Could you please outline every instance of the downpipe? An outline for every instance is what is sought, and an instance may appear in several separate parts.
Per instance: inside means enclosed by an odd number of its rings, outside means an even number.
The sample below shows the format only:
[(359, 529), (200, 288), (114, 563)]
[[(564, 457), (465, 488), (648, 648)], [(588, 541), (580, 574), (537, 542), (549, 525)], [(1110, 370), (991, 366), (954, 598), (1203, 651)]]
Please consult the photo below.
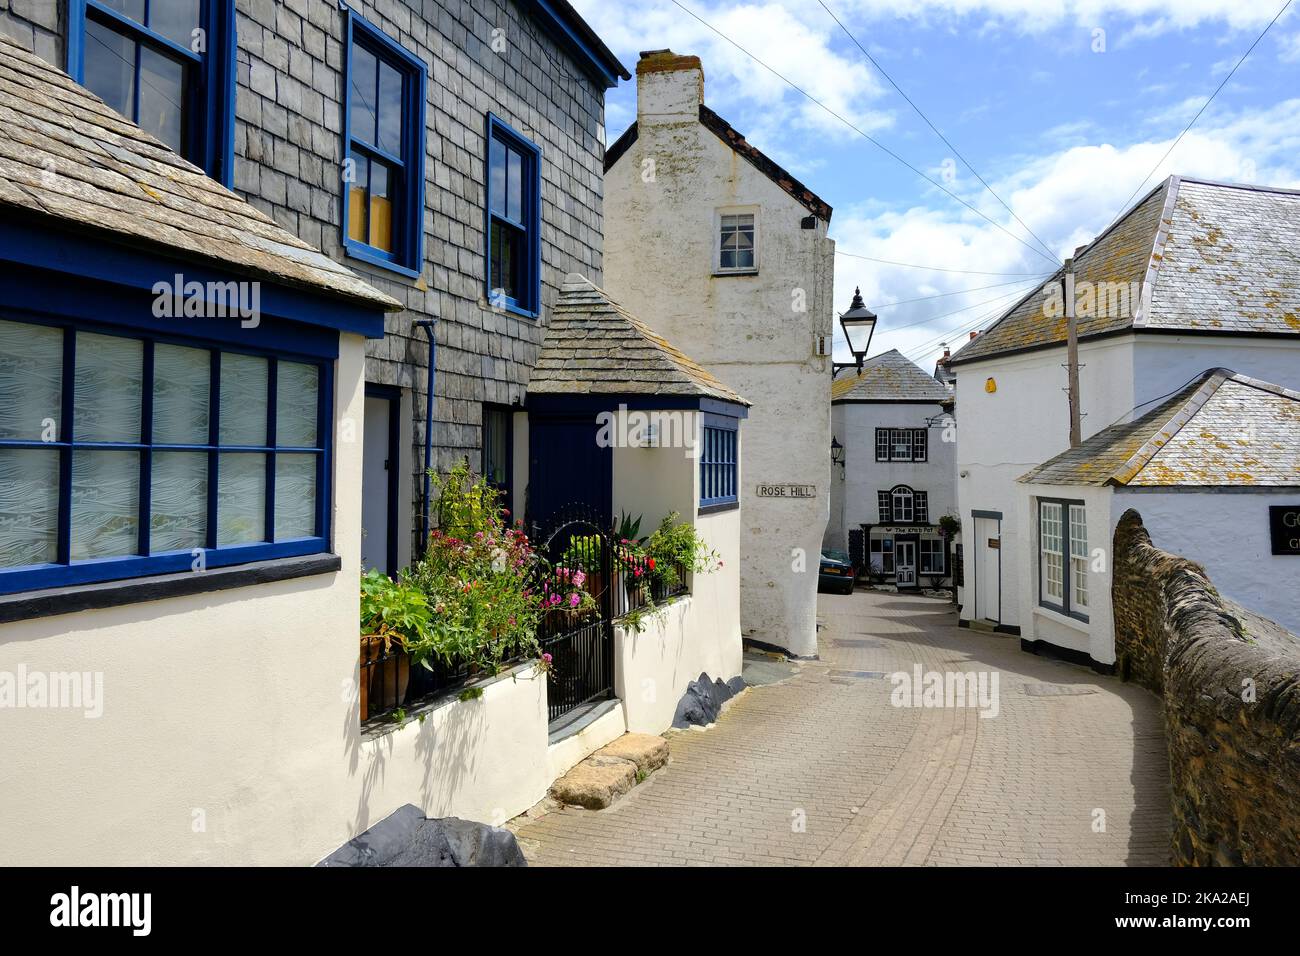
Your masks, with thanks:
[(421, 517), (421, 538), (419, 546), (419, 552), (422, 557), (427, 549), (430, 531), (430, 508), (432, 449), (432, 430), (434, 407), (434, 391), (436, 380), (436, 340), (434, 330), (437, 319), (417, 319), (414, 324), (425, 331), (429, 345), (429, 356), (426, 381), (425, 437), (422, 510)]

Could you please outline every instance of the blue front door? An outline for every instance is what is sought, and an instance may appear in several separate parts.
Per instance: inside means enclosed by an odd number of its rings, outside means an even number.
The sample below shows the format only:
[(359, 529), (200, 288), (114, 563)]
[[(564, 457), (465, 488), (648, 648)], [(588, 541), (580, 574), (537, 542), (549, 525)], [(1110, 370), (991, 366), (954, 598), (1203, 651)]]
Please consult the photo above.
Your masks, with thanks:
[(612, 448), (599, 446), (597, 442), (598, 426), (595, 412), (578, 414), (530, 414), (529, 447), (530, 460), (528, 498), (529, 521), (544, 524), (558, 511), (570, 504), (580, 504), (591, 510), (608, 527), (612, 520), (612, 497), (613, 463)]

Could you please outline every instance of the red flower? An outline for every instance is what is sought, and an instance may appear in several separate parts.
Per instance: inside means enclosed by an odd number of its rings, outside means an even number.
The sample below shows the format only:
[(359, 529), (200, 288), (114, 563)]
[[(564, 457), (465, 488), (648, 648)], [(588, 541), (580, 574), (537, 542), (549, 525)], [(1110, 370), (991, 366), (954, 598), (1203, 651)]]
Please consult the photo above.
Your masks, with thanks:
[(648, 560), (648, 566), (651, 571), (655, 568), (655, 559), (651, 556)]

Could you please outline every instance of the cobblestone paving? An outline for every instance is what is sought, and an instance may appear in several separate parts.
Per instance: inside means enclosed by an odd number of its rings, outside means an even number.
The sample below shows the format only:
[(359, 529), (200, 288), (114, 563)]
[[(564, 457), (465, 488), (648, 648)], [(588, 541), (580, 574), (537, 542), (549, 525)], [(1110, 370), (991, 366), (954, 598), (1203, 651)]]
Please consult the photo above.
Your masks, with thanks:
[[(1167, 762), (1159, 700), (1145, 691), (1079, 667), (1020, 652), (1018, 639), (958, 629), (952, 607), (934, 599), (861, 591), (851, 596), (821, 595), (820, 661), (805, 663), (789, 681), (750, 689), (711, 730), (671, 735), (672, 761), (607, 811), (560, 808), (514, 824), (529, 862), (536, 865), (922, 865), (1002, 864), (1154, 865), (1168, 863), (1169, 817)], [(975, 707), (905, 708), (892, 706), (889, 673), (912, 670), (918, 663), (923, 670), (998, 673), (1000, 713), (983, 719)]]

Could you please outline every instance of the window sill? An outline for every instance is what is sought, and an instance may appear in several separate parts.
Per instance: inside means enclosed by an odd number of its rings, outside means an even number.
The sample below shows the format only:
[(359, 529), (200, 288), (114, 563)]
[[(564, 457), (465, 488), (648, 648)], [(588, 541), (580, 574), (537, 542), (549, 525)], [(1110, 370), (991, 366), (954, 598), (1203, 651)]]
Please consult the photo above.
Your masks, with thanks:
[(490, 299), (485, 299), (484, 306), (498, 312), (503, 312), (517, 317), (532, 320), (538, 319), (540, 315), (539, 311), (526, 308), (510, 302), (500, 305), (493, 305)]
[(738, 269), (730, 270), (716, 269), (712, 272), (713, 277), (757, 276), (760, 271), (756, 268), (751, 269)]
[(348, 257), (395, 273), (411, 279), (417, 279), (421, 277), (421, 272), (398, 263), (385, 257), (382, 253), (370, 247), (351, 239), (345, 239), (343, 245), (345, 253)]
[(1042, 618), (1065, 626), (1085, 634), (1090, 634), (1090, 624), (1088, 618), (1065, 613), (1054, 608), (1038, 605), (1033, 609), (1033, 613)]
[(696, 513), (700, 516), (705, 516), (729, 511), (738, 510), (740, 506), (739, 501), (733, 501), (701, 505)]
[(340, 571), (341, 559), (332, 553), (305, 556), (275, 559), (197, 572), (190, 571), (93, 584), (32, 591), (0, 596), (0, 624), (92, 610), (102, 609), (251, 586)]

